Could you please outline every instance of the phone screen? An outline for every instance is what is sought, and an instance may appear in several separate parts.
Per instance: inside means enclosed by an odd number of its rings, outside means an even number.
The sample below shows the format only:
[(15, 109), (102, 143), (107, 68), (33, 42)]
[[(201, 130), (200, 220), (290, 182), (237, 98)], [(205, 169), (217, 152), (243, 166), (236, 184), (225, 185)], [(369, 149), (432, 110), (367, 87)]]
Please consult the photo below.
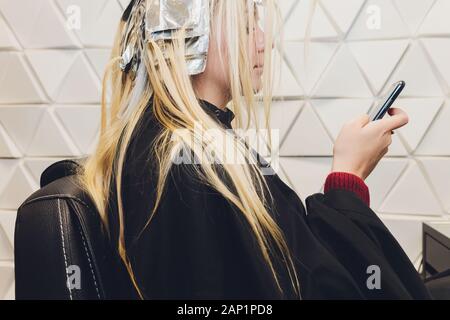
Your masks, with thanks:
[(383, 118), (388, 111), (392, 106), (393, 104), (405, 87), (406, 85), (404, 81), (400, 81), (392, 85), (392, 86), (387, 93), (381, 100), (381, 102), (373, 107), (369, 115), (371, 121), (375, 121)]

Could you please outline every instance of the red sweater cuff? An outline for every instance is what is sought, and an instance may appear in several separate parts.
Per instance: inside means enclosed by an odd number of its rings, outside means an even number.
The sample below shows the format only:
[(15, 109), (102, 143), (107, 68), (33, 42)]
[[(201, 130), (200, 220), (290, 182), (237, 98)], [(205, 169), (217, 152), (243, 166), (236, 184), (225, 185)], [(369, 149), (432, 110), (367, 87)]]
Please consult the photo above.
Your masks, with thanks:
[(363, 180), (357, 176), (353, 174), (344, 172), (333, 172), (328, 175), (325, 182), (324, 191), (326, 193), (333, 189), (341, 189), (350, 191), (356, 194), (359, 198), (365, 202), (367, 206), (370, 206), (370, 197), (369, 190), (367, 186)]

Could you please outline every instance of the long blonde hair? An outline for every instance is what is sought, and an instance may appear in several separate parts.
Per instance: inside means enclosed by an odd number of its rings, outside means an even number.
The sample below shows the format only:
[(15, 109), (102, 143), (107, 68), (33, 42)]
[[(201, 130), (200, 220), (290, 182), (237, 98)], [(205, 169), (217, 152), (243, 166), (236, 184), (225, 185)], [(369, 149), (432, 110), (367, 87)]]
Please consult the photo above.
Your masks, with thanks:
[[(164, 53), (159, 42), (151, 41), (142, 43), (141, 61), (144, 65), (148, 81), (144, 91), (129, 117), (124, 121), (117, 115), (129, 103), (135, 83), (131, 75), (123, 73), (119, 66), (120, 56), (124, 49), (120, 39), (126, 23), (122, 21), (119, 26), (110, 62), (103, 80), (102, 116), (99, 143), (95, 151), (87, 160), (79, 177), (82, 185), (92, 198), (107, 229), (109, 217), (107, 209), (112, 182), (115, 178), (119, 223), (118, 252), (128, 270), (131, 279), (139, 294), (143, 297), (126, 251), (124, 216), (121, 185), (125, 156), (133, 133), (151, 99), (153, 113), (163, 129), (156, 139), (154, 150), (159, 170), (156, 201), (149, 216), (148, 224), (156, 212), (163, 196), (163, 190), (169, 170), (173, 164), (173, 155), (184, 146), (190, 146), (199, 159), (204, 159), (205, 150), (212, 147), (207, 142), (196, 138), (199, 127), (194, 128), (196, 123), (201, 123), (202, 134), (211, 129), (230, 138), (230, 134), (205, 112), (195, 94), (185, 61), (183, 29), (176, 40), (164, 42)], [(217, 167), (209, 163), (201, 163), (193, 168), (204, 183), (218, 191), (232, 204), (237, 207), (248, 223), (258, 243), (263, 257), (271, 271), (279, 291), (283, 292), (274, 264), (275, 252), (279, 255), (287, 270), (295, 293), (300, 297), (300, 287), (294, 264), (282, 231), (269, 213), (271, 206), (271, 194), (259, 167), (249, 159), (248, 147), (238, 139), (234, 139), (235, 152), (249, 161), (237, 164), (223, 163), (220, 167), (229, 179), (229, 183), (225, 183)], [(251, 31), (256, 22), (252, 10), (248, 10), (247, 0), (210, 0), (211, 24), (214, 33), (226, 36), (230, 79), (231, 108), (236, 115), (237, 127), (242, 126), (244, 114), (257, 123), (255, 94), (252, 87), (249, 41), (253, 41), (253, 32), (246, 33), (248, 26)], [(265, 5), (265, 71), (263, 75), (262, 98), (266, 117), (265, 124), (267, 129), (272, 96), (272, 40), (275, 33), (281, 32), (279, 10), (274, 0), (266, 0)], [(182, 134), (177, 134), (177, 139), (173, 139), (174, 133), (181, 130)], [(111, 96), (108, 104), (107, 93), (109, 89)], [(219, 46), (221, 40), (219, 35), (217, 42)], [(247, 18), (242, 12), (248, 12)]]

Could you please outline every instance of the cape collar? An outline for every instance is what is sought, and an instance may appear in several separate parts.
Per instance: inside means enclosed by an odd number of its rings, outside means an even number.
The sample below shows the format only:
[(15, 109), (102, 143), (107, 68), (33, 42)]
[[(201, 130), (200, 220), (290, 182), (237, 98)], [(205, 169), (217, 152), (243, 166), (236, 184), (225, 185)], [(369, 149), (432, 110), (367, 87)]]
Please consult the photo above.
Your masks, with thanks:
[(219, 108), (213, 104), (205, 100), (198, 100), (200, 101), (200, 105), (211, 114), (220, 122), (226, 127), (230, 129), (231, 129), (231, 123), (235, 117), (234, 113), (228, 108), (223, 109)]

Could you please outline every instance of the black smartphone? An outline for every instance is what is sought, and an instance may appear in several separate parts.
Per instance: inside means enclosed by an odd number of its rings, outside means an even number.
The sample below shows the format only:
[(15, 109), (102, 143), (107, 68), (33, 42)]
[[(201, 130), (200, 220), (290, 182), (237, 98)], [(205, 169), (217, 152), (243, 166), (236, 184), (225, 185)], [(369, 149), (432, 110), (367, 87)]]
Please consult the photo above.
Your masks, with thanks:
[(402, 92), (406, 85), (405, 81), (400, 81), (394, 84), (393, 84), (387, 95), (382, 100), (381, 105), (375, 106), (369, 116), (371, 121), (374, 121), (382, 119)]

